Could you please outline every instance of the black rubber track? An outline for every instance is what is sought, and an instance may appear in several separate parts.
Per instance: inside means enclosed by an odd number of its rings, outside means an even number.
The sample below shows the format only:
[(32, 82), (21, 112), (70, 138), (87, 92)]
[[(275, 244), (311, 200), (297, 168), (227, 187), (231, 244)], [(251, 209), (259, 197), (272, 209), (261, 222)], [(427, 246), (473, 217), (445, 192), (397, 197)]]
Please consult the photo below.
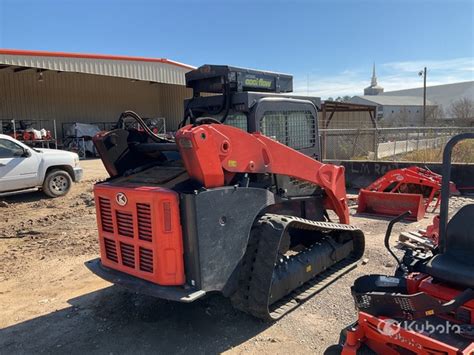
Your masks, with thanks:
[[(247, 250), (242, 262), (238, 290), (231, 298), (234, 307), (266, 321), (275, 321), (299, 306), (303, 302), (329, 285), (348, 272), (356, 267), (358, 261), (364, 253), (364, 236), (361, 230), (349, 225), (334, 223), (312, 221), (296, 217), (272, 214), (265, 214), (257, 220), (252, 229)], [(350, 257), (337, 262), (286, 296), (270, 305), (269, 302), (270, 298), (273, 273), (277, 262), (280, 245), (286, 231), (289, 227), (328, 233), (339, 231), (343, 231), (352, 235), (353, 239), (354, 249)]]

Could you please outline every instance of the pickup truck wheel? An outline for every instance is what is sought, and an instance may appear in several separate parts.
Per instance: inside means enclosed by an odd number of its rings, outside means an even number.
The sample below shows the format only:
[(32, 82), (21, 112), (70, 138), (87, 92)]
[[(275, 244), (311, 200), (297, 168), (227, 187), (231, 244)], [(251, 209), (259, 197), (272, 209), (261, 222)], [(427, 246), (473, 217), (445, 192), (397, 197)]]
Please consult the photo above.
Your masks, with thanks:
[(69, 191), (72, 185), (72, 180), (70, 175), (66, 171), (62, 170), (53, 170), (48, 172), (45, 178), (42, 189), (45, 194), (50, 197), (58, 197), (66, 195)]

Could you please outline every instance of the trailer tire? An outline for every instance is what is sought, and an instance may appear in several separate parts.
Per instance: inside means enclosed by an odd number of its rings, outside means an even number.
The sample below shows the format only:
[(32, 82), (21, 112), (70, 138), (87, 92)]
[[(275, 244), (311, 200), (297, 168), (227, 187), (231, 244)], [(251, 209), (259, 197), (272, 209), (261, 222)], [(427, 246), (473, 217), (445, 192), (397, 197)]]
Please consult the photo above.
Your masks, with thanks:
[(48, 196), (53, 198), (62, 196), (66, 195), (69, 191), (72, 185), (72, 179), (68, 172), (64, 170), (60, 169), (53, 169), (47, 173), (43, 183), (42, 188), (43, 192)]

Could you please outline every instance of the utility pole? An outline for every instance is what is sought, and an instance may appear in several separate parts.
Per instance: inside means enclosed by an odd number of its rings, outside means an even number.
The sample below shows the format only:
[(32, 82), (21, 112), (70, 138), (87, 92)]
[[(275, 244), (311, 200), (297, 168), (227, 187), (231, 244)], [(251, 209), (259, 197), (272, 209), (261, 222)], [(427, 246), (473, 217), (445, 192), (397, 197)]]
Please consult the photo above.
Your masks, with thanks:
[(423, 86), (423, 124), (425, 128), (426, 126), (426, 83), (427, 73), (427, 69), (428, 68), (424, 67), (424, 70), (419, 72), (419, 76), (423, 76), (424, 83)]
[(424, 81), (423, 101), (423, 119), (424, 125), (426, 128), (426, 87), (427, 73), (427, 69), (428, 68), (424, 67), (424, 71), (423, 75)]

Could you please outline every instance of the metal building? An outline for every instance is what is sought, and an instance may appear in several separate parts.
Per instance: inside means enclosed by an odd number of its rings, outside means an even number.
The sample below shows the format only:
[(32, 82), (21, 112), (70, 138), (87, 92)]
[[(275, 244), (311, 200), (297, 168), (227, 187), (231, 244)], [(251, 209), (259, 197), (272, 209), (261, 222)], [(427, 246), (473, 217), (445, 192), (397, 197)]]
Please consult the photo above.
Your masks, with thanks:
[(72, 122), (90, 123), (103, 122), (115, 122), (122, 111), (132, 109), (144, 117), (150, 118), (165, 117), (168, 130), (175, 130), (183, 115), (183, 100), (191, 95), (191, 90), (185, 88), (185, 73), (195, 67), (165, 59), (49, 52), (39, 51), (8, 50), (0, 49), (0, 121), (14, 121), (56, 120), (57, 136), (61, 139), (63, 123)]

